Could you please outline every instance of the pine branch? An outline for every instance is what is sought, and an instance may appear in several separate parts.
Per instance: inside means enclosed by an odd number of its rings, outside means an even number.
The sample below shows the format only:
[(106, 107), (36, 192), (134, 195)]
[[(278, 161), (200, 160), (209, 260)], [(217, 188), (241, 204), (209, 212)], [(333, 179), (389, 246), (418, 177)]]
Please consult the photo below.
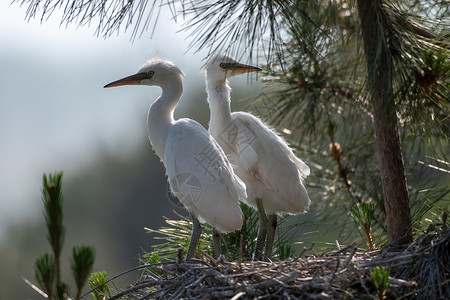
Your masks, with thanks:
[(398, 12), (391, 10), (386, 9), (386, 11), (393, 21), (394, 21), (404, 29), (416, 35), (427, 39), (432, 40), (431, 42), (437, 45), (445, 48), (450, 50), (450, 45), (447, 40), (439, 39), (439, 36), (430, 31), (430, 29), (424, 27), (417, 24), (411, 22), (403, 16)]
[(66, 230), (65, 226), (63, 223), (63, 207), (62, 184), (62, 172), (58, 172), (53, 175), (51, 174), (48, 175), (44, 174), (43, 179), (43, 186), (42, 195), (44, 206), (44, 216), (46, 221), (48, 234), (47, 237), (53, 251), (54, 257), (55, 276), (56, 282), (57, 298), (63, 299), (66, 292), (66, 287), (61, 280), (61, 254), (64, 243)]
[(95, 259), (95, 249), (91, 247), (85, 246), (80, 246), (72, 248), (72, 256), (71, 265), (72, 273), (76, 283), (77, 289), (77, 294), (75, 299), (79, 299), (81, 297), (83, 288), (87, 281), (90, 273), (91, 273)]
[(48, 299), (54, 300), (54, 288), (55, 270), (55, 266), (54, 257), (47, 253), (38, 258), (35, 263), (35, 277), (39, 285), (47, 295)]

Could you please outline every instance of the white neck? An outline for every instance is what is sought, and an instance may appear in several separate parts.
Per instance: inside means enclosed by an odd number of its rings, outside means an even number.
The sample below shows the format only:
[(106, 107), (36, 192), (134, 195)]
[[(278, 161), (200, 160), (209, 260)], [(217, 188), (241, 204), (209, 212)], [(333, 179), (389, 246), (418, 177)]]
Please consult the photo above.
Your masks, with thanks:
[(173, 113), (183, 93), (182, 80), (181, 76), (175, 76), (172, 80), (161, 86), (162, 90), (162, 94), (150, 107), (149, 112), (148, 110), (147, 125), (148, 135), (153, 148), (162, 161), (164, 161), (164, 154), (166, 141), (171, 124), (175, 121), (173, 117)]
[(219, 135), (223, 133), (225, 129), (230, 125), (232, 121), (230, 103), (230, 95), (231, 89), (226, 78), (223, 78), (218, 80), (214, 80), (208, 77), (208, 74), (206, 74), (206, 80), (209, 108), (210, 106), (210, 117), (209, 130), (212, 136), (218, 139)]

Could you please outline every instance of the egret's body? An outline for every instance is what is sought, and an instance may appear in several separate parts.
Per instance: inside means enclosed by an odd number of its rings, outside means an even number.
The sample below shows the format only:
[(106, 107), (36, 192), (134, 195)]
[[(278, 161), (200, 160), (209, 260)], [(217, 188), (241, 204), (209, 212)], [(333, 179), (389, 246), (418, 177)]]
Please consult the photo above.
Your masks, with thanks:
[[(209, 130), (211, 134), (218, 142), (229, 158), (237, 175), (243, 180), (247, 188), (247, 203), (259, 210), (260, 216), (260, 229), (254, 259), (260, 259), (265, 239), (266, 232), (268, 232), (266, 251), (266, 256), (271, 256), (276, 224), (276, 214), (284, 213), (291, 214), (304, 213), (311, 203), (303, 183), (304, 178), (309, 175), (310, 169), (301, 159), (297, 158), (285, 141), (259, 119), (251, 114), (244, 112), (231, 112), (230, 103), (230, 89), (227, 78), (240, 73), (259, 71), (260, 69), (246, 65), (240, 64), (227, 55), (220, 55), (211, 59), (206, 66), (206, 81), (208, 96), (208, 101), (211, 113)], [(267, 224), (268, 222), (265, 212), (271, 215), (271, 224)]]
[(172, 191), (186, 207), (192, 216), (194, 227), (188, 252), (187, 259), (192, 258), (202, 229), (198, 221), (212, 225), (221, 232), (230, 232), (240, 229), (243, 223), (242, 216), (238, 201), (246, 198), (245, 184), (235, 175), (232, 168), (223, 151), (214, 139), (199, 123), (187, 118), (174, 120), (173, 113), (182, 95), (182, 71), (171, 62), (159, 59), (149, 60), (136, 74), (111, 83), (104, 87), (110, 87), (122, 85), (143, 85), (158, 86), (162, 88), (162, 94), (149, 108), (147, 123), (149, 138), (153, 148), (164, 164)]

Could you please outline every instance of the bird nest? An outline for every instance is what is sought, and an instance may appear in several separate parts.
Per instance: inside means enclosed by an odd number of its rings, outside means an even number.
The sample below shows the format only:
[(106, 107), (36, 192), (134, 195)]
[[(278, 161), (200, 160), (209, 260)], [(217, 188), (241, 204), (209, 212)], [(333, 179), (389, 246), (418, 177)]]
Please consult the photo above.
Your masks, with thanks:
[(159, 263), (145, 266), (142, 280), (108, 299), (193, 299), (342, 299), (378, 299), (385, 297), (378, 294), (369, 271), (377, 266), (390, 268), (390, 285), (386, 293), (387, 298), (424, 299), (443, 299), (450, 295), (450, 230), (443, 232), (421, 236), (406, 248), (396, 252), (386, 249), (368, 252), (359, 251), (354, 243), (331, 254), (316, 255), (308, 257), (297, 257), (285, 261), (269, 262), (228, 262), (214, 259), (203, 252), (203, 260), (168, 262)]

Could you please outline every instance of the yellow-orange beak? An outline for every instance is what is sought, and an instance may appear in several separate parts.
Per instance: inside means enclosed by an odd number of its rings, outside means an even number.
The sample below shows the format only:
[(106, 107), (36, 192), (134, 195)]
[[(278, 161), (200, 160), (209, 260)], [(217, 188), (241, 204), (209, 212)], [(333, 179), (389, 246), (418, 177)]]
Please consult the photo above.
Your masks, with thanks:
[(254, 66), (238, 63), (231, 63), (227, 66), (226, 66), (225, 70), (229, 70), (234, 72), (234, 74), (240, 74), (252, 72), (257, 72), (262, 71), (262, 69)]
[(113, 87), (127, 85), (139, 85), (141, 81), (141, 80), (149, 78), (147, 77), (149, 76), (145, 73), (139, 73), (114, 81), (104, 86), (104, 88), (108, 88)]

